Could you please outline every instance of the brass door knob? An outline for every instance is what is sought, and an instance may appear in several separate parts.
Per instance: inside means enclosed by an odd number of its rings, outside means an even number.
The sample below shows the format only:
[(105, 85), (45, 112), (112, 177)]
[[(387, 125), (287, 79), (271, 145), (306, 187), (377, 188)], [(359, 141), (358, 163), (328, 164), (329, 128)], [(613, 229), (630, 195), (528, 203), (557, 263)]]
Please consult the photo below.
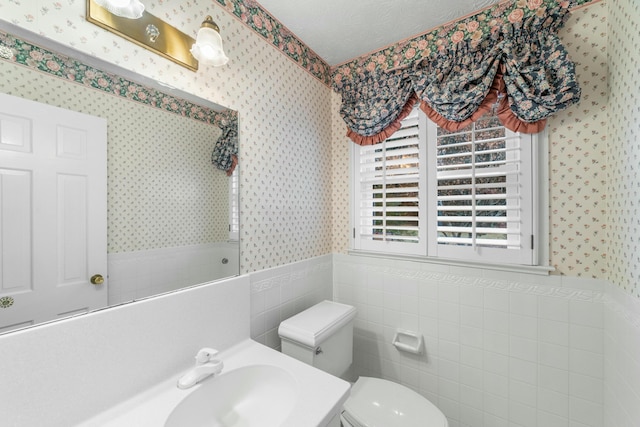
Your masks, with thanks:
[(102, 275), (98, 274), (94, 274), (90, 279), (90, 282), (95, 285), (100, 285), (104, 283), (104, 279)]

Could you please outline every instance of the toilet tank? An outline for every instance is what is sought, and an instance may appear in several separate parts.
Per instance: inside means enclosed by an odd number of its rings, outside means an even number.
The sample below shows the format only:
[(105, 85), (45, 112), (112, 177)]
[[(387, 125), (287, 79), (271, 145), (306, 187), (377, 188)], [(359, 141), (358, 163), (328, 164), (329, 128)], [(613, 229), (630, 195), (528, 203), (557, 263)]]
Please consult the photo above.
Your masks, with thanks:
[(323, 301), (296, 315), (283, 321), (280, 325), (278, 331), (281, 340), (282, 352), (299, 360), (338, 377), (342, 376), (352, 363), (353, 340), (353, 326), (356, 310), (353, 306), (329, 301)]

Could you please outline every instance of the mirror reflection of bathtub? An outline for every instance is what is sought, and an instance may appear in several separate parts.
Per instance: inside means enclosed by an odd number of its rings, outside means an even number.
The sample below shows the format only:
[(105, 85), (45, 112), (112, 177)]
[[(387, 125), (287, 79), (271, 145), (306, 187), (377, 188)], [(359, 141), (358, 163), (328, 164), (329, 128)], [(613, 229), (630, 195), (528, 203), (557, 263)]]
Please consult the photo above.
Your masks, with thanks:
[[(139, 76), (108, 63), (84, 55), (0, 20), (0, 92), (11, 95), (107, 119), (107, 239), (108, 271), (105, 275), (109, 305), (115, 305), (239, 274), (237, 170), (231, 177), (211, 164), (212, 149), (222, 133), (220, 125), (237, 116), (236, 112)], [(20, 292), (11, 294), (11, 283), (0, 283), (0, 296), (7, 306), (0, 311), (0, 334), (30, 325), (31, 321), (2, 322), (9, 310), (20, 310)], [(82, 81), (71, 82), (74, 73), (85, 73)], [(159, 108), (149, 105), (155, 100), (159, 101)]]

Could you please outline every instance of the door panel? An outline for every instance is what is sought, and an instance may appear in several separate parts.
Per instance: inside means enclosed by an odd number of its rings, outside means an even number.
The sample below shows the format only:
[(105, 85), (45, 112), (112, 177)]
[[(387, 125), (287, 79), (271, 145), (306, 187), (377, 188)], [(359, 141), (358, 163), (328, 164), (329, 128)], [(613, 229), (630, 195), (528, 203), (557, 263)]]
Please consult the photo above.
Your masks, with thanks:
[[(27, 117), (18, 117), (0, 112), (0, 150), (7, 151), (24, 152), (26, 153), (31, 152), (31, 129), (32, 125), (31, 120)], [(3, 112), (6, 108), (2, 108)]]
[(81, 282), (89, 275), (87, 260), (88, 243), (86, 218), (88, 201), (87, 196), (87, 180), (85, 176), (79, 176), (60, 174), (58, 178), (58, 229), (60, 261), (58, 268), (59, 276), (58, 281), (59, 285), (66, 285)]
[(1, 272), (0, 279), (0, 294), (30, 290), (32, 285), (32, 264), (31, 259), (32, 225), (30, 220), (31, 214), (31, 199), (30, 195), (32, 178), (30, 171), (0, 169), (0, 205), (3, 209), (0, 213), (1, 246), (0, 259)]
[[(0, 201), (2, 252), (0, 259), (0, 298), (4, 298), (4, 304), (0, 304), (0, 332), (6, 332), (15, 326), (46, 321), (107, 306), (106, 167), (106, 120), (99, 118), (6, 95), (0, 94)], [(102, 274), (106, 282), (98, 286), (89, 283), (92, 274)]]

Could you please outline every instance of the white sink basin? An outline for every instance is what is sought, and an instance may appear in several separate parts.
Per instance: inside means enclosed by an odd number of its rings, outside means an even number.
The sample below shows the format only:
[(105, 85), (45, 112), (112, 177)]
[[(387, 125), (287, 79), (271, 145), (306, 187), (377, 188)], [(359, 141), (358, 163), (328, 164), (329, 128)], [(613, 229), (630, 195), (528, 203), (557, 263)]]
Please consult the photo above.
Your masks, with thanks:
[(224, 372), (219, 376), (205, 380), (200, 387), (179, 403), (171, 413), (164, 427), (206, 427), (247, 427), (278, 426), (289, 416), (297, 401), (298, 385), (294, 378), (284, 369), (270, 365), (255, 365)]
[[(337, 418), (349, 394), (349, 383), (253, 341), (248, 339), (220, 352), (216, 358), (224, 362), (222, 373), (204, 380), (192, 387), (184, 390), (177, 387), (177, 380), (191, 366), (186, 364), (180, 371), (172, 374), (154, 386), (134, 396), (127, 396), (118, 404), (82, 423), (78, 427), (197, 427), (201, 426), (218, 427), (297, 427), (338, 425)], [(191, 354), (185, 354), (185, 361), (189, 362)]]

